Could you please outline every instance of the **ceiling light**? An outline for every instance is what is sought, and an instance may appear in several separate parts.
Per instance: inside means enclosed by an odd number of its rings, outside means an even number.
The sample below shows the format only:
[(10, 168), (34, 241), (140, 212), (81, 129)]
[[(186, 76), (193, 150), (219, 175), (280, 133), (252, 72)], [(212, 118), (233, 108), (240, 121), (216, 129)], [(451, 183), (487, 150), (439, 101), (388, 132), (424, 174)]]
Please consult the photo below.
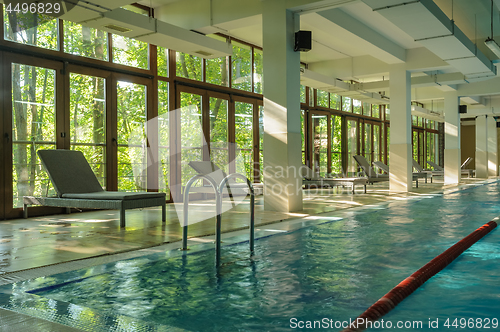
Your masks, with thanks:
[(496, 43), (494, 39), (490, 38), (489, 38), (485, 41), (485, 45), (499, 58), (500, 58), (500, 46)]

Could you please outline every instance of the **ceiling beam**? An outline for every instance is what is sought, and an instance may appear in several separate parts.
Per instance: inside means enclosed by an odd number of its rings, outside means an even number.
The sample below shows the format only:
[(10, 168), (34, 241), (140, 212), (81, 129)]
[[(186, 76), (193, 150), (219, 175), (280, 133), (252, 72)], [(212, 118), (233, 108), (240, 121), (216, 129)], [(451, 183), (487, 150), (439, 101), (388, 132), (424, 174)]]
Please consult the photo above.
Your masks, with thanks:
[(406, 50), (377, 32), (363, 23), (359, 21), (340, 9), (332, 9), (318, 12), (317, 14), (366, 41), (377, 47), (380, 51), (380, 54), (372, 54), (387, 63), (401, 63), (406, 61)]

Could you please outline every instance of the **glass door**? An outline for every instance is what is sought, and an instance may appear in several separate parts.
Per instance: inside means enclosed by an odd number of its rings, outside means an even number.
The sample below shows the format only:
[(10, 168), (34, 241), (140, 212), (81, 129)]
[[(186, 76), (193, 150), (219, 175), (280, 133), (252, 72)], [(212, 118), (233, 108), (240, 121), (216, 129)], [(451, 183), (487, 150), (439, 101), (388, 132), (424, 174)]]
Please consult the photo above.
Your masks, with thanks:
[[(91, 76), (87, 68), (70, 68), (69, 79), (69, 119), (70, 129), (69, 142), (71, 150), (77, 150), (82, 152), (96, 175), (103, 188), (107, 188), (107, 175), (106, 162), (107, 158), (106, 139), (106, 128), (107, 124), (106, 117), (108, 113), (106, 97), (106, 84), (109, 73), (93, 70)], [(95, 76), (98, 72), (102, 76)]]
[(312, 121), (313, 137), (312, 144), (313, 142), (313, 165), (312, 169), (316, 172), (320, 174), (321, 177), (325, 177), (328, 172), (329, 174), (329, 160), (328, 156), (329, 144), (328, 145), (329, 137), (328, 133), (329, 131), (329, 123), (328, 125), (329, 115), (313, 112), (311, 117)]
[[(10, 111), (3, 113), (3, 142), (2, 146), (3, 176), (2, 204), (0, 208), (0, 214), (5, 218), (22, 217), (23, 196), (33, 195), (40, 196), (54, 195), (55, 191), (51, 185), (49, 178), (38, 157), (37, 152), (44, 149), (54, 149), (58, 146), (62, 147), (65, 132), (62, 118), (57, 115), (63, 108), (62, 92), (62, 81), (60, 71), (63, 66), (59, 63), (42, 60), (20, 55), (12, 56), (4, 55), (5, 66), (3, 66), (4, 73), (2, 82), (3, 90), (11, 95), (3, 100), (3, 108)], [(42, 207), (36, 207), (32, 211), (49, 209)]]
[(347, 171), (349, 176), (355, 175), (357, 174), (358, 166), (353, 157), (358, 154), (358, 122), (356, 119), (348, 118), (347, 121)]
[(116, 83), (117, 107), (117, 177), (118, 183), (117, 187), (119, 191), (147, 191), (147, 183), (148, 169), (147, 160), (147, 135), (146, 131), (147, 113), (147, 107), (146, 103), (147, 93), (147, 87), (141, 84), (120, 80)]

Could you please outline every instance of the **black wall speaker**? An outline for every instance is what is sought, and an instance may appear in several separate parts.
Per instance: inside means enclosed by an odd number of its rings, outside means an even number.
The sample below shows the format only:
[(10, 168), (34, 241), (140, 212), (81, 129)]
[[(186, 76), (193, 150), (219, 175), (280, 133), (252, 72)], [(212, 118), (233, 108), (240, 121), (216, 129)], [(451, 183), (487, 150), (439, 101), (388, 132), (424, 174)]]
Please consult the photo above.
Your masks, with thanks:
[(312, 33), (313, 32), (309, 31), (300, 30), (295, 33), (295, 44), (294, 51), (298, 51), (305, 52), (310, 51), (312, 47)]
[(496, 122), (496, 127), (499, 128), (500, 128), (500, 122)]
[(459, 113), (467, 113), (467, 105), (459, 105)]

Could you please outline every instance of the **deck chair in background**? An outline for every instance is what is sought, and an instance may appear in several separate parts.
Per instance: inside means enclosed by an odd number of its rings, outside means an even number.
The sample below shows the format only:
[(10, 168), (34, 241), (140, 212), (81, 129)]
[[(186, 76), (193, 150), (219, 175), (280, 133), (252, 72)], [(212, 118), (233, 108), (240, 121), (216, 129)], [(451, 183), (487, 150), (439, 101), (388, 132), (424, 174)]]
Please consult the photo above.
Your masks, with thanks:
[(429, 161), (426, 162), (429, 164), (432, 168), (433, 166), (434, 171), (444, 171), (444, 168), (443, 168), (437, 164), (433, 162)]
[[(219, 168), (216, 164), (211, 161), (192, 161), (187, 164), (195, 170), (198, 174), (208, 176), (212, 178), (218, 186), (227, 175), (224, 171)], [(228, 182), (224, 192), (230, 195), (247, 195), (249, 192), (248, 187), (246, 183), (238, 183), (232, 182), (229, 184)], [(213, 189), (209, 184), (208, 186), (196, 187), (191, 187), (191, 192), (196, 192), (206, 194), (213, 194)], [(263, 195), (263, 183), (252, 183), (254, 190), (254, 195)]]
[[(470, 163), (473, 159), (472, 157), (468, 157), (461, 166), (461, 174), (464, 175), (468, 175), (466, 176), (471, 177), (474, 175), (475, 171), (475, 170), (466, 168)], [(427, 161), (428, 164), (433, 167), (435, 171), (443, 171), (444, 173), (444, 168), (443, 168), (435, 163), (430, 161)]]
[[(416, 188), (418, 188), (418, 179), (420, 178), (424, 178), (426, 183), (427, 183), (427, 174), (423, 173), (419, 173), (413, 172), (412, 175), (412, 180), (416, 182)], [(376, 161), (372, 163), (375, 167), (379, 168), (384, 171), (388, 176), (389, 172), (389, 166), (380, 161)]]
[(330, 177), (325, 178), (321, 177), (318, 173), (314, 172), (311, 168), (304, 164), (303, 164), (301, 168), (301, 175), (303, 179), (303, 185), (310, 186), (325, 187), (329, 187), (346, 186), (350, 187), (353, 194), (355, 193), (355, 185), (364, 185), (364, 193), (366, 193), (366, 185), (368, 182), (367, 178), (361, 177), (334, 177), (330, 178)]
[(432, 180), (433, 176), (442, 176), (444, 175), (444, 171), (437, 171), (425, 170), (417, 161), (413, 159), (412, 162), (413, 167), (418, 173), (427, 174), (428, 178), (429, 176), (432, 184)]
[(472, 157), (468, 157), (461, 166), (461, 173), (462, 175), (467, 174), (468, 177), (472, 177), (474, 175), (475, 171), (476, 170), (470, 169), (465, 168), (471, 163), (473, 159)]
[(24, 217), (28, 218), (28, 205), (38, 205), (71, 208), (110, 209), (120, 209), (120, 227), (125, 227), (125, 209), (144, 208), (158, 206), (162, 206), (162, 221), (166, 222), (166, 194), (154, 192), (127, 192), (105, 191), (100, 184), (82, 152), (73, 150), (67, 150), (59, 149), (57, 150), (39, 150), (38, 154), (43, 165), (47, 171), (50, 179), (57, 193), (57, 197), (43, 197), (23, 196), (24, 210)]
[(389, 175), (387, 174), (380, 174), (375, 171), (364, 157), (360, 155), (355, 155), (353, 157), (357, 163), (361, 168), (367, 177), (368, 183), (372, 184), (376, 182), (389, 181)]

